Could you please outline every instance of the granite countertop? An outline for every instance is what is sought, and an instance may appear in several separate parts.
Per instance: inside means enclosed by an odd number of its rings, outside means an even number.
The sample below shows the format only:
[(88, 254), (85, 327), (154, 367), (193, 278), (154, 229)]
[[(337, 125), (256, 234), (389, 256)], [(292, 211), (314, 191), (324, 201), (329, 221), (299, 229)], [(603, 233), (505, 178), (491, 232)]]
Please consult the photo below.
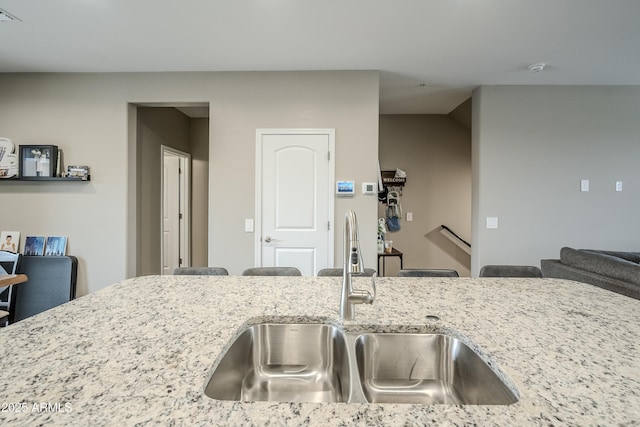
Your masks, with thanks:
[[(215, 359), (248, 321), (304, 316), (338, 324), (340, 278), (175, 276), (146, 276), (122, 282), (0, 330), (0, 425), (77, 425), (81, 426), (157, 424), (166, 425), (485, 425), (638, 425), (640, 421), (640, 301), (580, 283), (555, 279), (379, 278), (377, 301), (372, 305), (356, 305), (356, 324), (367, 329), (396, 329), (408, 325), (454, 331), (471, 340), (494, 361), (518, 389), (520, 401), (505, 406), (246, 402), (216, 401), (202, 394)], [(437, 315), (441, 320), (430, 320), (429, 315)]]

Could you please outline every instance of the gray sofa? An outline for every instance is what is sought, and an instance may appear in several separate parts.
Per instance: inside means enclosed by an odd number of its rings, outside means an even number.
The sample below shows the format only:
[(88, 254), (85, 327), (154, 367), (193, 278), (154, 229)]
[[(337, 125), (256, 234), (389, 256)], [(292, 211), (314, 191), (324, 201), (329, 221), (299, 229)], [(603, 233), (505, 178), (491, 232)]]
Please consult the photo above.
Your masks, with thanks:
[(547, 259), (541, 260), (541, 268), (544, 277), (549, 277), (573, 280), (590, 284), (640, 300), (640, 252), (623, 252), (581, 249), (576, 249), (565, 247), (560, 250), (560, 259)]

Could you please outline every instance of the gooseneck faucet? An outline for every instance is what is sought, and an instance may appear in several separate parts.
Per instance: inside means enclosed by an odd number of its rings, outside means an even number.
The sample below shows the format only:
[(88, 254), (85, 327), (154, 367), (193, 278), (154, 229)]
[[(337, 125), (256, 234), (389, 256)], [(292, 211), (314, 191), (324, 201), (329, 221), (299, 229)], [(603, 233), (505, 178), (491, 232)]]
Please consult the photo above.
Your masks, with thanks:
[(354, 290), (352, 284), (352, 275), (364, 275), (364, 266), (362, 260), (359, 243), (357, 219), (355, 214), (351, 209), (345, 213), (344, 244), (344, 261), (340, 308), (340, 319), (343, 321), (351, 321), (355, 320), (355, 304), (372, 304), (376, 296), (376, 273), (373, 274), (372, 279), (373, 294), (367, 291), (361, 290)]

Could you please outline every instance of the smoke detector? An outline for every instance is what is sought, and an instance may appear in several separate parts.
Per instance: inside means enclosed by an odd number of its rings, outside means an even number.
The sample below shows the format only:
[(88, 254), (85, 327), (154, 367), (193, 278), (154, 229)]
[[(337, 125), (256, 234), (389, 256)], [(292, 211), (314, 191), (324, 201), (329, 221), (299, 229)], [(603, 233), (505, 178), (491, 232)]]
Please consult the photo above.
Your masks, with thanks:
[(20, 21), (18, 18), (5, 11), (1, 9), (0, 10), (0, 22), (5, 21)]
[(546, 63), (535, 63), (537, 64), (533, 64), (528, 67), (528, 70), (532, 72), (539, 72), (543, 71), (546, 66)]

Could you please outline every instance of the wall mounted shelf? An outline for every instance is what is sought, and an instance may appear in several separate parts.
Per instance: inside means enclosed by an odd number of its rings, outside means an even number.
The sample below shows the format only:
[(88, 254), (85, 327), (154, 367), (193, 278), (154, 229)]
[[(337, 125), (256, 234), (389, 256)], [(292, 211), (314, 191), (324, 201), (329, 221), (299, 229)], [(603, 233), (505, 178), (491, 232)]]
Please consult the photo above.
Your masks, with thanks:
[(69, 177), (30, 177), (12, 178), (8, 178), (0, 179), (0, 182), (86, 182), (90, 181), (90, 175), (85, 179), (81, 178)]

